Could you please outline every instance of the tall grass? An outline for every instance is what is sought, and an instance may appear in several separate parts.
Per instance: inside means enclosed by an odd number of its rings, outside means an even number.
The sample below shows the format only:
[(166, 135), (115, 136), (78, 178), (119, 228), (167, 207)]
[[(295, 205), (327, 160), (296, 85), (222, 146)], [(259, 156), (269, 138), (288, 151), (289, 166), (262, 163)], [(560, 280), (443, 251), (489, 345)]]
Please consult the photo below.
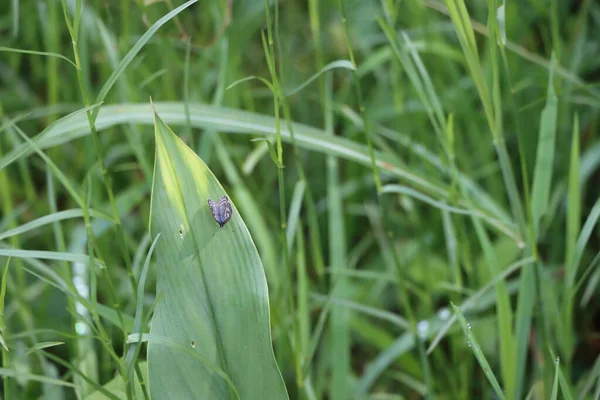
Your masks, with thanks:
[[(600, 6), (594, 2), (407, 1), (204, 1), (120, 2), (48, 0), (0, 3), (0, 263), (2, 267), (0, 301), (2, 399), (97, 399), (206, 398), (374, 399), (378, 398), (589, 399), (600, 397), (600, 363), (596, 343), (600, 248), (600, 143), (598, 135)], [(205, 197), (228, 193), (236, 214), (231, 224), (213, 234)], [(240, 298), (248, 307), (230, 307)]]

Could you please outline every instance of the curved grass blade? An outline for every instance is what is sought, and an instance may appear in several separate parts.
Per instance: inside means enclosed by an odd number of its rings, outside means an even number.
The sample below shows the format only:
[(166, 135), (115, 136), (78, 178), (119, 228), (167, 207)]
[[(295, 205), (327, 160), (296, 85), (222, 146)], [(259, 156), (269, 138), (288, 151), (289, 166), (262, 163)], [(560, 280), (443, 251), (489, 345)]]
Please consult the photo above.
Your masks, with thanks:
[[(233, 214), (230, 221), (219, 229), (209, 210), (207, 199), (217, 200), (226, 193), (207, 166), (155, 115), (156, 156), (151, 206), (150, 231), (153, 238), (160, 232), (161, 238), (156, 247), (157, 271), (157, 292), (163, 296), (156, 308), (150, 333), (180, 344), (192, 353), (187, 355), (164, 343), (150, 341), (148, 349), (149, 373), (149, 387), (152, 398), (187, 399), (224, 399), (237, 398), (236, 391), (241, 399), (288, 399), (287, 392), (275, 361), (271, 344), (267, 286), (262, 265), (253, 241), (233, 202)], [(199, 356), (208, 363), (199, 362)], [(232, 381), (229, 385), (224, 375)]]
[(32, 50), (12, 48), (0, 46), (0, 52), (11, 52), (25, 54), (44, 56), (50, 57), (54, 57), (62, 59), (68, 62), (77, 69), (78, 68), (76, 64), (68, 58), (60, 54), (51, 52), (34, 51)]
[[(72, 120), (81, 117), (81, 122), (87, 122), (87, 120), (83, 119), (88, 111), (100, 106), (102, 104), (98, 103), (75, 111), (67, 115), (56, 121), (47, 127), (37, 136), (31, 139), (33, 143), (37, 145), (41, 150), (50, 146), (43, 146), (48, 141), (53, 141), (53, 135), (60, 132), (65, 128), (71, 127)], [(4, 169), (7, 166), (21, 157), (35, 152), (35, 148), (28, 143), (24, 143), (9, 152), (0, 159), (0, 170)], [(85, 135), (89, 134), (89, 128)], [(77, 127), (82, 128), (82, 126)]]
[(31, 374), (23, 371), (18, 371), (4, 368), (0, 368), (0, 376), (4, 376), (11, 377), (17, 379), (30, 380), (50, 384), (68, 387), (74, 387), (73, 384), (64, 380), (56, 379), (40, 375)]
[(350, 60), (338, 60), (328, 64), (297, 87), (286, 92), (285, 95), (287, 96), (291, 96), (299, 92), (315, 80), (328, 71), (336, 68), (340, 68), (352, 70), (357, 70)]
[[(230, 108), (212, 106), (196, 103), (189, 103), (191, 127), (230, 133), (275, 136), (273, 117)], [(326, 136), (323, 130), (297, 123), (292, 123), (297, 145), (305, 149), (332, 155), (367, 166), (371, 165), (368, 149), (364, 146), (339, 136)], [(122, 124), (153, 124), (152, 110), (148, 104), (122, 104), (102, 107), (95, 124), (98, 131)], [(36, 142), (41, 149), (47, 148), (66, 143), (89, 134), (89, 124), (82, 110), (58, 121), (44, 131), (44, 136)], [(376, 160), (379, 167), (419, 188), (428, 194), (438, 197), (448, 197), (446, 186), (440, 179), (425, 178), (415, 174), (387, 154), (376, 152)], [(167, 124), (186, 126), (187, 120), (183, 103), (155, 103), (156, 108), (161, 112), (162, 117)], [(0, 170), (13, 162), (19, 157), (33, 152), (28, 146), (20, 145), (0, 159)], [(503, 220), (508, 219), (499, 215), (501, 208), (494, 203), (494, 207), (484, 206), (481, 196), (488, 195), (469, 184), (472, 197), (476, 198), (477, 208), (494, 209), (493, 214)], [(282, 140), (290, 142), (292, 137), (286, 127), (281, 127)], [(486, 202), (493, 202), (492, 198), (486, 198)]]
[[(520, 260), (503, 269), (503, 272), (490, 281), (484, 286), (462, 303), (460, 307), (461, 311), (465, 312), (471, 310), (481, 302), (481, 297), (501, 279), (506, 279), (511, 274), (515, 272), (522, 267), (535, 261), (534, 257), (530, 257)], [(449, 318), (431, 342), (429, 347), (426, 354), (430, 354), (437, 346), (457, 319), (456, 314)]]
[(441, 210), (462, 215), (470, 215), (476, 218), (479, 218), (489, 223), (489, 224), (513, 239), (519, 243), (521, 242), (520, 238), (510, 229), (503, 224), (503, 222), (490, 217), (477, 210), (465, 208), (460, 208), (451, 206), (442, 201), (438, 201), (411, 188), (406, 186), (394, 184), (388, 184), (382, 187), (381, 194), (391, 193), (403, 194), (421, 201)]
[[(76, 262), (85, 263), (89, 261), (89, 255), (78, 253), (35, 250), (8, 249), (4, 248), (0, 248), (0, 256), (9, 256), (19, 258), (28, 258), (52, 260), (71, 262)], [(95, 259), (96, 266), (103, 268), (104, 266), (101, 260)]]
[[(70, 209), (46, 215), (12, 229), (0, 233), (0, 240), (4, 240), (10, 237), (21, 234), (41, 227), (56, 222), (68, 219), (83, 217), (83, 211), (80, 209)], [(91, 216), (113, 222), (112, 221), (112, 216), (108, 215), (103, 212), (89, 209), (88, 211)]]
[[(275, 136), (273, 117), (240, 110), (197, 103), (189, 103), (191, 127), (237, 134)], [(298, 123), (292, 123), (297, 145), (301, 148), (339, 157), (369, 167), (371, 163), (367, 147), (342, 137), (325, 135), (323, 130)], [(388, 154), (375, 152), (376, 162), (381, 169), (435, 198), (448, 198), (447, 186), (442, 180), (432, 176), (423, 177), (414, 173)], [(89, 124), (84, 113), (80, 110), (58, 121), (44, 130), (43, 135), (38, 135), (36, 142), (40, 149), (44, 149), (66, 143), (90, 133)], [(95, 124), (98, 131), (122, 124), (152, 124), (153, 120), (151, 107), (146, 104), (123, 104), (102, 107)], [(514, 230), (514, 224), (492, 197), (472, 182), (464, 175), (460, 175), (461, 183), (466, 187), (478, 210), (503, 221), (505, 225), (502, 229), (511, 231), (509, 236), (514, 237), (519, 235)], [(183, 103), (155, 103), (165, 123), (186, 126), (187, 118)], [(20, 145), (0, 159), (0, 170), (23, 156), (33, 153), (28, 145)], [(291, 135), (286, 127), (281, 127), (281, 136), (283, 141), (291, 142)], [(422, 146), (415, 143), (408, 147), (414, 150), (415, 146), (423, 150)], [(435, 158), (436, 165), (440, 161)]]

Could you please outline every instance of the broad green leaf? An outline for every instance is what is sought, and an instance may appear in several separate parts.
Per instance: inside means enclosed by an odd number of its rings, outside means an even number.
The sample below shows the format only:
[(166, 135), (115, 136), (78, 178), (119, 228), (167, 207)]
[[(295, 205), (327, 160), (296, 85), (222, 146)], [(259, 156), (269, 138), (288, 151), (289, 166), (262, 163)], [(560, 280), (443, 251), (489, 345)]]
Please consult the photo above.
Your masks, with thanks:
[[(156, 154), (151, 207), (150, 231), (153, 238), (160, 233), (161, 238), (156, 247), (157, 293), (163, 298), (157, 303), (150, 334), (167, 338), (174, 343), (184, 343), (199, 356), (195, 357), (177, 347), (158, 341), (150, 341), (148, 346), (149, 386), (152, 397), (160, 399), (230, 399), (239, 397), (243, 399), (288, 399), (287, 392), (274, 358), (271, 342), (267, 285), (261, 261), (251, 237), (233, 202), (233, 216), (223, 228), (219, 228), (209, 210), (207, 199), (217, 200), (226, 193), (207, 166), (155, 115)], [(234, 391), (224, 375), (233, 383)]]

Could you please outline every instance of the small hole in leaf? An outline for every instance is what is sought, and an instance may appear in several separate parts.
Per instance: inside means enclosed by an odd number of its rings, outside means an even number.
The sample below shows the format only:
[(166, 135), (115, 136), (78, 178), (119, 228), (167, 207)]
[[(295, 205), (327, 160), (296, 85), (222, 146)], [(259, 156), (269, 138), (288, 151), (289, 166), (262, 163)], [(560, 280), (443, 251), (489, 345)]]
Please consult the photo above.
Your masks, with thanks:
[(194, 347), (195, 349), (195, 344), (196, 344), (194, 340), (193, 339), (190, 343), (193, 349)]

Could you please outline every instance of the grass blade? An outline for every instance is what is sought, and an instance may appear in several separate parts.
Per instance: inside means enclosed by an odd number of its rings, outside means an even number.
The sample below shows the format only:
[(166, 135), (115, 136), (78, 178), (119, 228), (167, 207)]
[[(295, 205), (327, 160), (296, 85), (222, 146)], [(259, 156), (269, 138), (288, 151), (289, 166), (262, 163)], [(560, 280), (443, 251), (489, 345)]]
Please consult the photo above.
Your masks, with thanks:
[(471, 330), (471, 326), (467, 322), (459, 307), (452, 304), (452, 307), (461, 327), (476, 358), (494, 390), (496, 394), (501, 400), (505, 400), (506, 398), (488, 362)]
[(555, 369), (555, 373), (552, 391), (551, 396), (551, 400), (557, 400), (558, 396), (559, 373), (560, 369), (560, 360), (557, 356), (554, 362), (556, 366)]
[(539, 225), (541, 217), (545, 214), (548, 206), (553, 167), (556, 135), (556, 123), (558, 107), (558, 101), (553, 88), (553, 70), (551, 70), (548, 82), (548, 88), (546, 105), (543, 110), (540, 119), (540, 125), (538, 143), (532, 190), (531, 207), (533, 215), (533, 223), (536, 236), (539, 236)]
[(30, 50), (23, 49), (19, 49), (0, 46), (0, 52), (10, 52), (26, 54), (37, 55), (49, 57), (54, 57), (62, 59), (68, 62), (76, 68), (78, 66), (72, 61), (63, 55), (51, 52), (34, 51)]
[[(116, 69), (112, 73), (110, 77), (106, 81), (102, 87), (96, 98), (96, 103), (102, 103), (112, 87), (123, 72), (139, 52), (150, 39), (162, 26), (188, 7), (197, 2), (199, 0), (190, 0), (174, 9), (165, 15), (153, 24), (140, 38), (127, 54), (123, 58)], [(94, 109), (92, 112), (92, 116), (91, 120), (95, 121), (98, 115), (99, 109)]]
[(346, 60), (338, 60), (328, 64), (312, 76), (297, 87), (285, 92), (285, 96), (291, 96), (296, 94), (317, 79), (322, 75), (328, 71), (333, 69), (340, 68), (351, 70), (355, 70), (356, 69), (350, 61)]

